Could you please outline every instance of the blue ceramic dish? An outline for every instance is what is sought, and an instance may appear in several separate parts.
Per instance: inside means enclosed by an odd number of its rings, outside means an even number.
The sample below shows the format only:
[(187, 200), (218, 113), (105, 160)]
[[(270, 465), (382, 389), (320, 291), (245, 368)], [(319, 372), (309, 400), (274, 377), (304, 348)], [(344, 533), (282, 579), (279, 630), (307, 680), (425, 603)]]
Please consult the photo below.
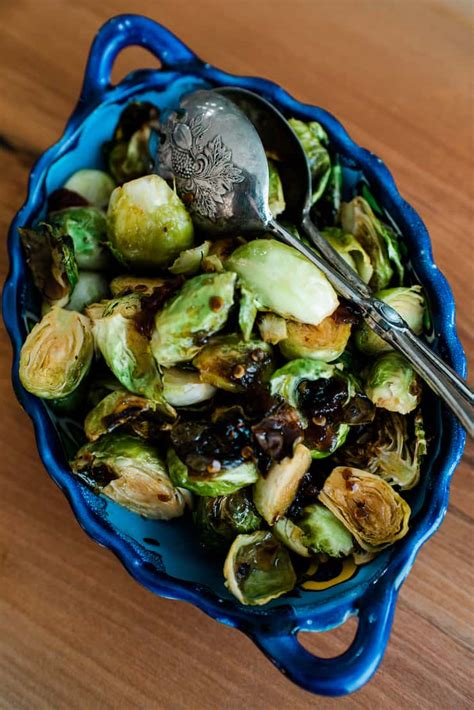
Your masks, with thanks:
[[(343, 160), (346, 182), (362, 171), (375, 197), (400, 228), (411, 256), (412, 277), (422, 283), (428, 296), (433, 316), (432, 344), (461, 376), (465, 373), (465, 357), (455, 329), (455, 309), (451, 289), (433, 261), (428, 233), (417, 213), (402, 199), (387, 168), (379, 158), (354, 143), (337, 120), (323, 109), (299, 103), (278, 86), (264, 79), (232, 76), (201, 61), (169, 31), (147, 18), (128, 14), (111, 19), (101, 29), (92, 45), (81, 96), (61, 139), (41, 156), (31, 172), (27, 200), (13, 221), (9, 235), (10, 272), (3, 293), (3, 317), (13, 345), (13, 384), (18, 398), (34, 422), (39, 453), (50, 475), (68, 498), (79, 523), (93, 539), (112, 550), (137, 581), (160, 596), (191, 602), (214, 618), (248, 634), (280, 670), (302, 687), (319, 694), (338, 695), (357, 690), (372, 676), (382, 658), (390, 632), (398, 590), (409, 571), (421, 546), (438, 529), (447, 509), (450, 478), (462, 454), (465, 434), (452, 416), (433, 402), (429, 424), (432, 441), (421, 484), (408, 497), (414, 513), (408, 536), (358, 571), (352, 579), (324, 591), (297, 591), (262, 608), (243, 607), (224, 589), (221, 565), (204, 555), (182, 521), (161, 522), (146, 520), (96, 496), (70, 475), (67, 463), (69, 437), (74, 438), (74, 422), (54, 419), (42, 401), (25, 391), (18, 378), (19, 353), (27, 331), (28, 317), (38, 313), (16, 230), (40, 218), (47, 194), (62, 185), (73, 172), (83, 167), (101, 166), (100, 146), (111, 134), (123, 105), (133, 99), (149, 100), (161, 107), (176, 105), (181, 94), (203, 87), (222, 85), (240, 86), (260, 93), (287, 115), (321, 122)], [(351, 615), (359, 615), (358, 633), (349, 649), (336, 659), (324, 659), (313, 656), (298, 642), (297, 631), (323, 631), (341, 624)], [(162, 62), (161, 70), (142, 70), (131, 73), (117, 87), (110, 84), (111, 69), (118, 52), (130, 45), (144, 46)]]

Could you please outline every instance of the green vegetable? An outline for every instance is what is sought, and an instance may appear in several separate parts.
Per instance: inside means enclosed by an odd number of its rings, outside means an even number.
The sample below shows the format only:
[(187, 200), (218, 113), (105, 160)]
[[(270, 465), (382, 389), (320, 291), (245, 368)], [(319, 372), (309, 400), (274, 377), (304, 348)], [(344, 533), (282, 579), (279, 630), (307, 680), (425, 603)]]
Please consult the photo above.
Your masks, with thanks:
[(224, 565), (224, 574), (227, 587), (242, 604), (251, 605), (261, 605), (293, 589), (296, 583), (296, 577), (289, 554), (283, 545), (268, 531), (258, 531), (247, 535), (238, 535), (230, 549)]
[(152, 295), (152, 294), (156, 288), (160, 288), (165, 285), (166, 280), (158, 277), (152, 277), (134, 276), (127, 274), (126, 274), (115, 277), (110, 284), (110, 290), (113, 297), (120, 297), (135, 293), (139, 295)]
[(402, 414), (407, 414), (416, 409), (419, 404), (421, 396), (421, 387), (418, 377), (406, 359), (397, 352), (389, 352), (379, 356), (370, 367), (365, 378), (364, 390), (372, 402), (378, 407)]
[(286, 205), (281, 181), (277, 165), (275, 161), (268, 159), (269, 175), (269, 189), (268, 202), (271, 214), (275, 218), (283, 212), (284, 212)]
[(170, 449), (168, 453), (167, 461), (171, 479), (175, 485), (185, 488), (199, 496), (218, 496), (230, 494), (255, 482), (258, 478), (258, 473), (254, 462), (245, 462), (232, 467), (219, 466), (215, 471), (193, 472), (188, 467), (178, 456), (174, 450)]
[(108, 235), (111, 249), (116, 257), (125, 265), (142, 268), (164, 267), (173, 262), (181, 251), (192, 246), (193, 240), (193, 224), (183, 204), (177, 195), (164, 180), (156, 175), (148, 175), (115, 188), (110, 199), (108, 211)]
[(278, 395), (282, 397), (292, 406), (298, 409), (300, 402), (300, 396), (299, 387), (302, 382), (307, 381), (315, 381), (321, 379), (329, 379), (339, 374), (334, 365), (319, 361), (307, 359), (297, 359), (289, 362), (275, 372), (272, 376), (270, 382), (271, 395)]
[(110, 196), (116, 185), (110, 175), (103, 171), (95, 169), (81, 169), (72, 175), (63, 186), (67, 189), (74, 192), (82, 196), (91, 205), (100, 209), (106, 209), (109, 201)]
[(288, 334), (287, 325), (287, 321), (283, 318), (272, 313), (264, 313), (259, 320), (258, 326), (262, 339), (266, 342), (275, 345), (287, 338)]
[(94, 303), (106, 298), (109, 294), (109, 289), (108, 282), (104, 275), (96, 272), (88, 271), (80, 271), (78, 280), (71, 295), (69, 302), (66, 307), (68, 310), (72, 310), (82, 312), (86, 306)]
[(370, 283), (374, 270), (371, 261), (367, 253), (353, 235), (333, 226), (332, 228), (327, 228), (322, 231), (322, 235), (331, 246), (335, 249), (351, 268), (358, 273), (358, 274), (365, 283)]
[(263, 341), (255, 340), (244, 342), (236, 334), (213, 336), (194, 359), (193, 364), (200, 372), (202, 381), (233, 393), (242, 392), (257, 384), (268, 381), (272, 371), (272, 348)]
[(137, 435), (147, 437), (150, 429), (153, 434), (164, 427), (163, 420), (159, 407), (156, 402), (134, 394), (122, 389), (116, 389), (105, 396), (88, 414), (84, 423), (84, 430), (88, 441), (95, 441), (105, 434), (109, 433), (120, 427), (127, 426)]
[(250, 242), (236, 249), (227, 260), (225, 264), (226, 270), (237, 273), (243, 285), (252, 292), (260, 308), (272, 310), (279, 315), (315, 325), (319, 324), (338, 307), (337, 295), (323, 274), (304, 257), (294, 249), (275, 240), (259, 239)]
[(158, 109), (149, 102), (131, 102), (123, 110), (114, 133), (113, 139), (104, 146), (109, 171), (117, 183), (121, 184), (140, 177), (152, 172), (153, 161), (149, 148), (149, 142), (153, 128), (158, 128)]
[(202, 261), (208, 254), (211, 243), (212, 242), (206, 241), (203, 244), (183, 251), (181, 253), (175, 260), (168, 270), (175, 275), (184, 274), (189, 276), (197, 273), (200, 269)]
[(20, 356), (19, 373), (20, 379), (26, 390), (39, 397), (47, 399), (63, 399), (75, 391), (89, 371), (93, 356), (94, 346), (90, 322), (86, 317), (72, 311), (68, 311), (54, 306), (31, 331), (23, 344)]
[(339, 358), (346, 348), (351, 332), (351, 324), (337, 322), (329, 315), (317, 326), (290, 320), (286, 322), (287, 336), (279, 342), (279, 348), (284, 357), (288, 359), (305, 358), (330, 362)]
[(313, 504), (304, 508), (302, 518), (298, 521), (298, 525), (304, 533), (307, 546), (314, 552), (319, 553), (324, 553), (332, 557), (337, 557), (346, 556), (350, 554), (353, 548), (353, 542), (352, 537), (346, 528), (334, 514), (327, 508), (318, 504)]
[(203, 346), (205, 339), (224, 326), (233, 301), (235, 282), (235, 273), (223, 273), (221, 274), (202, 274), (189, 279), (172, 299), (168, 301), (162, 311), (158, 313), (155, 319), (155, 327), (151, 341), (151, 345), (154, 357), (159, 364), (166, 367), (191, 360)]
[(241, 286), (240, 292), (239, 315), (239, 325), (244, 341), (250, 340), (255, 321), (258, 311), (258, 302), (251, 291)]
[(310, 553), (305, 535), (302, 529), (289, 518), (282, 517), (272, 526), (272, 531), (275, 537), (293, 552), (303, 557), (309, 557)]
[(226, 496), (210, 497), (197, 497), (193, 518), (195, 524), (199, 530), (201, 542), (206, 548), (220, 550), (240, 533), (247, 533), (258, 530), (262, 521), (256, 511), (250, 498), (245, 490), (241, 489), (235, 493)]
[[(425, 301), (422, 292), (421, 286), (417, 285), (409, 287), (399, 287), (380, 291), (374, 295), (389, 305), (397, 311), (417, 335), (420, 335), (423, 329), (423, 319), (425, 307)], [(364, 353), (369, 355), (373, 355), (392, 350), (391, 346), (374, 333), (364, 321), (355, 332), (355, 341), (359, 350)]]
[(293, 118), (289, 120), (289, 123), (299, 139), (306, 155), (309, 164), (313, 186), (312, 204), (316, 203), (322, 195), (328, 183), (331, 173), (331, 160), (327, 147), (329, 142), (328, 137), (322, 126), (318, 123), (314, 121), (307, 123)]
[(186, 504), (190, 502), (189, 493), (172, 485), (164, 463), (153, 446), (139, 438), (125, 434), (114, 433), (105, 435), (97, 441), (85, 444), (77, 453), (76, 457), (70, 462), (73, 473), (96, 491), (103, 494), (120, 505), (148, 518), (166, 520), (183, 515)]
[(105, 213), (95, 207), (71, 207), (51, 214), (47, 220), (58, 233), (69, 235), (73, 241), (75, 257), (79, 268), (94, 271), (101, 271), (110, 266), (111, 260), (110, 252), (106, 249), (107, 235), (107, 221)]
[(173, 406), (179, 407), (193, 405), (208, 400), (214, 395), (216, 391), (215, 387), (208, 383), (204, 382), (198, 372), (190, 370), (181, 370), (178, 368), (171, 368), (165, 370), (163, 374), (163, 393), (167, 402)]

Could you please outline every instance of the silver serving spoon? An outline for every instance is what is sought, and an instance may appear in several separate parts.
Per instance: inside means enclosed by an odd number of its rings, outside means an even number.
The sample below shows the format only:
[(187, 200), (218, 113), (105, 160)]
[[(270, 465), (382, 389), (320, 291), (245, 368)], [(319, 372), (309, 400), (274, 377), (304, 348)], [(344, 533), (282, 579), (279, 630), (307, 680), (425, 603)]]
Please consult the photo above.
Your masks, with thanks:
[[(215, 91), (202, 89), (181, 99), (179, 110), (170, 113), (162, 128), (164, 139), (158, 150), (157, 169), (163, 177), (174, 180), (178, 193), (188, 207), (196, 224), (209, 234), (270, 233), (303, 254), (324, 273), (338, 293), (358, 306), (369, 326), (381, 337), (405, 356), (415, 369), (453, 412), (470, 434), (474, 435), (473, 407), (474, 396), (462, 379), (417, 337), (394, 309), (372, 296), (369, 288), (358, 276), (323, 239), (309, 218), (311, 180), (307, 161), (300, 143), (283, 117), (269, 104), (261, 103), (257, 112), (253, 93), (232, 89)], [(291, 144), (295, 152), (292, 161), (296, 185), (299, 179), (304, 187), (285, 195), (298, 222), (321, 253), (316, 252), (288, 231), (272, 217), (268, 204), (269, 174), (264, 145), (252, 121), (260, 128), (263, 114), (268, 127), (261, 132), (268, 137), (274, 129), (291, 156)], [(292, 144), (277, 125), (276, 118), (291, 130)], [(278, 152), (284, 161), (285, 157), (278, 143)], [(237, 103), (249, 112), (251, 121)], [(274, 113), (269, 116), (268, 105)]]

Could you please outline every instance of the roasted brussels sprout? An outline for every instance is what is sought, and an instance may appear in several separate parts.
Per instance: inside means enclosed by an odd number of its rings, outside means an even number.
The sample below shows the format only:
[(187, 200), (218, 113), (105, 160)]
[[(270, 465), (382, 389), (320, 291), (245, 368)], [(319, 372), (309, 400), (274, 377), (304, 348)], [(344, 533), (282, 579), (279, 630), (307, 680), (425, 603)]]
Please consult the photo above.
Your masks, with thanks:
[(218, 496), (230, 494), (255, 482), (258, 478), (258, 473), (255, 464), (251, 461), (239, 463), (233, 467), (223, 467), (217, 459), (208, 466), (205, 472), (199, 471), (192, 471), (178, 456), (174, 450), (170, 449), (168, 453), (167, 461), (171, 479), (175, 485), (185, 488), (199, 496)]
[(419, 379), (413, 369), (404, 357), (396, 352), (390, 352), (380, 355), (372, 364), (365, 375), (364, 389), (370, 400), (378, 407), (402, 414), (407, 414), (416, 409), (420, 402), (421, 394), (421, 385)]
[(200, 269), (203, 259), (208, 255), (211, 242), (205, 240), (201, 245), (182, 251), (180, 255), (179, 255), (168, 269), (171, 273), (177, 275), (184, 274), (188, 276), (196, 274)]
[(268, 381), (272, 371), (272, 349), (268, 344), (262, 341), (255, 340), (243, 342), (237, 334), (215, 336), (208, 342), (194, 359), (193, 364), (200, 372), (202, 380), (218, 388), (233, 392), (242, 392), (253, 386)]
[(149, 102), (131, 102), (123, 110), (116, 128), (112, 141), (106, 143), (104, 147), (109, 171), (118, 184), (135, 179), (152, 172), (153, 161), (149, 148), (149, 142), (152, 130), (158, 128), (158, 109)]
[(175, 415), (174, 409), (164, 399), (161, 377), (157, 366), (152, 354), (148, 338), (137, 329), (134, 317), (139, 309), (136, 302), (140, 300), (135, 294), (131, 295), (108, 303), (101, 317), (95, 320), (93, 328), (94, 339), (96, 346), (100, 351), (108, 366), (123, 386), (131, 392), (145, 396), (160, 405), (162, 414), (172, 419)]
[(287, 320), (273, 313), (264, 313), (259, 320), (258, 325), (261, 337), (266, 342), (275, 345), (287, 338), (288, 334), (287, 325)]
[(324, 553), (332, 557), (337, 557), (346, 556), (350, 554), (353, 548), (353, 542), (351, 534), (335, 515), (328, 508), (318, 504), (313, 504), (304, 508), (302, 518), (298, 521), (298, 525), (303, 532), (305, 543), (312, 552), (319, 553)]
[(95, 490), (134, 512), (149, 518), (166, 520), (183, 515), (186, 504), (191, 503), (188, 491), (174, 487), (167, 473), (165, 465), (154, 447), (137, 437), (119, 433), (112, 433), (102, 437), (97, 441), (85, 444), (77, 453), (71, 464), (72, 471), (85, 483)]
[(411, 511), (408, 504), (388, 483), (378, 476), (355, 468), (341, 466), (335, 468), (326, 480), (319, 496), (320, 501), (339, 519), (354, 537), (362, 549), (372, 552), (378, 552), (403, 537), (408, 532), (408, 523)]
[(369, 256), (354, 236), (354, 235), (344, 231), (339, 228), (333, 227), (322, 230), (322, 235), (347, 263), (361, 278), (366, 283), (370, 283), (374, 270)]
[(161, 365), (167, 367), (190, 360), (199, 352), (207, 338), (224, 326), (233, 301), (236, 276), (230, 272), (219, 274), (204, 274), (196, 276), (187, 281), (181, 289), (165, 306), (162, 311), (157, 314), (151, 342), (152, 351), (157, 362)]
[(104, 275), (93, 271), (80, 271), (78, 280), (73, 290), (66, 308), (75, 311), (82, 312), (86, 306), (93, 304), (107, 298), (109, 291), (108, 281)]
[(244, 287), (241, 286), (240, 291), (239, 314), (239, 325), (244, 341), (249, 341), (251, 337), (252, 332), (258, 312), (258, 302), (253, 293)]
[(282, 316), (316, 325), (333, 312), (338, 307), (338, 299), (334, 290), (324, 275), (303, 256), (294, 249), (275, 240), (257, 239), (237, 248), (226, 261), (225, 269), (237, 273), (244, 287), (254, 294), (255, 299), (260, 308), (269, 309)]
[(262, 605), (293, 589), (296, 583), (296, 577), (288, 551), (269, 531), (259, 531), (246, 535), (238, 535), (231, 546), (224, 565), (224, 574), (226, 581), (226, 585), (231, 592), (242, 604), (251, 605)]
[(197, 497), (193, 518), (199, 530), (201, 544), (210, 549), (220, 550), (227, 545), (240, 533), (248, 533), (259, 529), (262, 520), (254, 508), (251, 498), (245, 490), (240, 490), (235, 493), (226, 496), (210, 497)]
[(309, 165), (312, 178), (313, 187), (312, 204), (316, 203), (324, 192), (331, 174), (331, 161), (327, 147), (329, 142), (327, 134), (319, 123), (314, 121), (306, 123), (295, 118), (288, 120), (290, 124), (300, 141), (305, 152)]
[(107, 238), (107, 221), (105, 213), (95, 207), (71, 207), (54, 213), (48, 217), (48, 221), (58, 234), (65, 234), (70, 236), (73, 242), (76, 261), (79, 268), (94, 271), (100, 271), (106, 269), (111, 263), (111, 255), (106, 246)]
[(160, 288), (166, 283), (165, 279), (157, 277), (150, 277), (134, 276), (127, 274), (126, 274), (115, 277), (110, 283), (110, 290), (113, 297), (120, 297), (135, 293), (141, 295), (152, 295), (155, 289)]
[(93, 169), (81, 169), (72, 175), (64, 185), (64, 188), (80, 195), (91, 205), (100, 209), (106, 209), (109, 201), (110, 196), (116, 185), (114, 181), (109, 174), (101, 170)]
[(272, 527), (272, 532), (277, 539), (293, 552), (303, 557), (310, 557), (310, 553), (305, 534), (302, 529), (289, 518), (285, 517), (281, 517)]
[(136, 434), (145, 438), (159, 432), (165, 425), (158, 406), (155, 402), (122, 389), (117, 389), (106, 395), (88, 414), (84, 423), (84, 431), (89, 441), (95, 441), (105, 434), (113, 431), (118, 428), (126, 426)]
[[(379, 291), (376, 296), (396, 310), (405, 320), (413, 331), (418, 335), (422, 333), (425, 303), (421, 288), (418, 284), (410, 287), (400, 287)], [(357, 330), (355, 334), (355, 341), (358, 348), (361, 352), (369, 355), (373, 355), (392, 350), (391, 346), (372, 331), (364, 321)]]
[(397, 272), (397, 280), (401, 285), (404, 275), (404, 270), (400, 260), (400, 252), (397, 235), (390, 227), (382, 222), (376, 217), (367, 201), (361, 197), (355, 197), (351, 202), (341, 204), (341, 222), (344, 230), (354, 235), (365, 251), (369, 256), (374, 271), (369, 283), (374, 290), (379, 290), (388, 286), (394, 274), (394, 267)]
[(391, 484), (396, 485), (405, 490), (414, 487), (419, 481), (422, 458), (426, 454), (427, 446), (421, 412), (417, 412), (411, 416), (404, 416), (379, 409), (373, 423), (363, 428), (355, 439), (336, 455), (337, 463), (359, 468), (378, 475)]
[(94, 346), (90, 322), (86, 317), (72, 311), (68, 311), (54, 306), (33, 328), (26, 338), (21, 351), (19, 370), (20, 379), (26, 390), (39, 397), (46, 399), (60, 399), (68, 396), (77, 388), (90, 369), (94, 351)]
[(284, 212), (286, 205), (281, 181), (277, 165), (274, 160), (268, 159), (269, 175), (269, 187), (268, 202), (271, 213), (274, 218)]
[(216, 391), (215, 387), (203, 380), (198, 372), (190, 370), (181, 370), (178, 368), (169, 368), (164, 371), (163, 376), (163, 393), (166, 400), (169, 404), (176, 407), (189, 406), (208, 400), (214, 395)]
[(174, 261), (181, 251), (192, 246), (193, 240), (193, 224), (183, 204), (177, 195), (162, 178), (156, 175), (148, 175), (115, 188), (111, 196), (108, 211), (108, 231), (109, 245), (116, 258), (125, 265), (148, 269), (155, 267), (165, 267)]
[(258, 511), (269, 525), (274, 525), (286, 512), (295, 498), (299, 485), (303, 477), (309, 469), (311, 462), (311, 451), (302, 444), (295, 444), (293, 455), (273, 464), (264, 477), (259, 477), (254, 488), (254, 502)]
[(71, 237), (60, 230), (44, 222), (40, 222), (35, 229), (19, 229), (20, 237), (26, 256), (26, 260), (31, 272), (34, 283), (47, 303), (51, 305), (66, 306), (78, 279), (78, 270), (74, 252), (74, 246)]
[(331, 315), (327, 317), (317, 326), (290, 320), (286, 322), (287, 336), (279, 342), (279, 348), (284, 357), (288, 359), (305, 358), (330, 362), (340, 357), (346, 348), (351, 332), (351, 323), (338, 323)]

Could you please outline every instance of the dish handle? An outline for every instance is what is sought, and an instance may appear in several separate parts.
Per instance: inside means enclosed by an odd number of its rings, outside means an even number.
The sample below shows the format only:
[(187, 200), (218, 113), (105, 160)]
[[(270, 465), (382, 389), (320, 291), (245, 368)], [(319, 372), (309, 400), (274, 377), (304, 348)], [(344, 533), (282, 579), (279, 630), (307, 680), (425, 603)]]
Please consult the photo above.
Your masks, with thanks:
[(392, 624), (397, 592), (389, 585), (382, 590), (373, 589), (359, 601), (355, 612), (359, 618), (357, 632), (350, 646), (343, 654), (333, 658), (322, 658), (312, 654), (297, 639), (297, 631), (304, 630), (297, 626), (286, 632), (257, 629), (247, 631), (248, 635), (276, 666), (282, 672), (303, 688), (313, 693), (324, 695), (341, 695), (355, 691), (365, 684), (373, 675), (382, 659)]
[(93, 42), (86, 67), (84, 81), (81, 93), (81, 102), (89, 103), (101, 100), (104, 94), (110, 87), (110, 81), (113, 64), (120, 51), (130, 46), (140, 46), (151, 52), (161, 63), (163, 69), (180, 69), (194, 65), (201, 64), (201, 60), (183, 43), (170, 31), (158, 23), (144, 16), (133, 14), (123, 14), (110, 19), (99, 30)]

